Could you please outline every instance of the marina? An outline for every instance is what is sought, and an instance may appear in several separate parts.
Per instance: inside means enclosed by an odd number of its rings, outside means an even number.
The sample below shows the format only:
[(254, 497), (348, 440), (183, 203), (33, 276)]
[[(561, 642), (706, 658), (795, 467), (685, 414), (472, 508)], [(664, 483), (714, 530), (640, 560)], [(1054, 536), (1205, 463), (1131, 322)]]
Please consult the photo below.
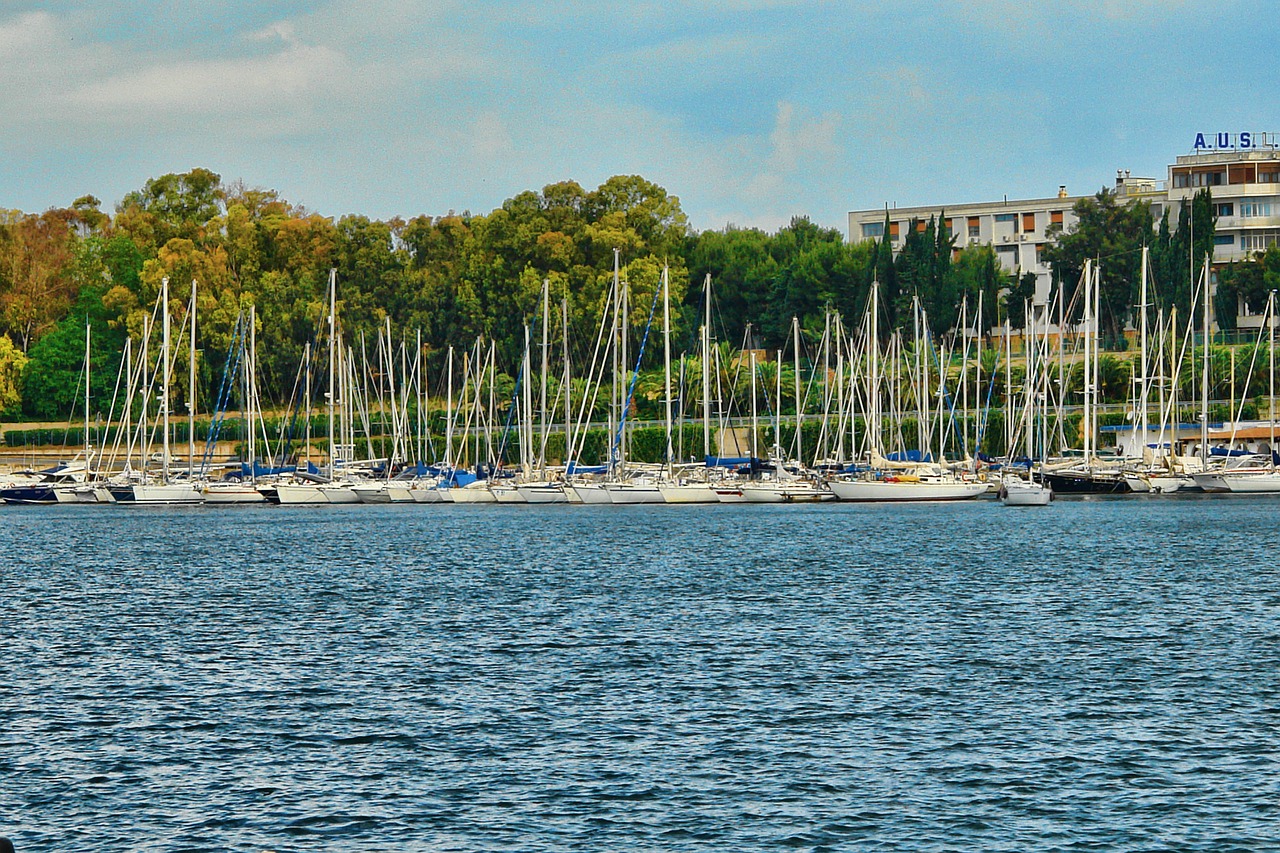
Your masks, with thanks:
[[(1230, 424), (1210, 424), (1210, 347), (1199, 346), (1199, 430), (1185, 431), (1175, 399), (1195, 367), (1194, 317), (1180, 328), (1173, 313), (1148, 326), (1148, 252), (1142, 249), (1138, 339), (1124, 433), (1111, 448), (1101, 446), (1101, 265), (1086, 259), (1076, 289), (1059, 288), (1052, 302), (1028, 303), (1016, 385), (1010, 335), (985, 375), (961, 305), (960, 336), (935, 341), (919, 299), (913, 299), (914, 334), (881, 332), (880, 284), (872, 281), (863, 317), (846, 331), (844, 317), (828, 310), (815, 350), (805, 343), (798, 318), (791, 319), (790, 388), (783, 389), (784, 350), (770, 355), (718, 345), (711, 337), (713, 279), (705, 277), (698, 353), (673, 356), (668, 270), (664, 267), (642, 327), (631, 328), (631, 288), (621, 279), (619, 251), (588, 364), (574, 387), (567, 299), (561, 305), (559, 363), (550, 339), (554, 320), (548, 279), (541, 288), (541, 315), (525, 323), (523, 352), (511, 375), (499, 376), (495, 342), (478, 338), (459, 360), (450, 346), (436, 382), (445, 391), (434, 412), (420, 334), (395, 339), (389, 318), (378, 332), (372, 360), (362, 335), (358, 351), (346, 341), (339, 313), (336, 268), (328, 274), (328, 315), (304, 350), (289, 404), (272, 436), (262, 415), (254, 307), (237, 315), (201, 448), (197, 454), (197, 283), (192, 282), (181, 334), (173, 341), (168, 278), (139, 340), (127, 339), (107, 422), (95, 430), (106, 447), (95, 447), (90, 405), (91, 333), (84, 329), (82, 450), (69, 463), (0, 476), (0, 500), (12, 504), (484, 504), (820, 503), (838, 501), (893, 503), (961, 501), (996, 495), (1007, 505), (1048, 506), (1056, 494), (1280, 493), (1276, 448), (1274, 294), (1270, 294), (1245, 376), (1257, 383), (1259, 350), (1266, 344), (1267, 421), (1240, 424), (1251, 382), (1245, 381), (1236, 404), (1234, 351)], [(661, 341), (661, 384), (647, 393), (664, 415), (650, 430), (647, 452), (635, 425), (636, 394), (651, 336)], [(186, 459), (176, 447), (171, 390), (175, 357), (186, 336)], [(1203, 341), (1209, 341), (1210, 266), (1206, 258), (1198, 282)], [(242, 440), (228, 448), (218, 442), (234, 399)], [(685, 448), (688, 428), (702, 427), (702, 464)], [(1065, 348), (1064, 316), (1082, 311), (1070, 352)], [(999, 410), (989, 403), (998, 379), (1003, 379)], [(701, 371), (700, 388), (685, 376), (686, 365)], [(1078, 414), (1069, 414), (1068, 398), (1079, 396)], [(319, 407), (324, 437), (313, 434)], [(148, 355), (158, 326), (158, 355)], [(1065, 381), (1068, 362), (1079, 383)], [(981, 452), (996, 444), (1001, 456)]]

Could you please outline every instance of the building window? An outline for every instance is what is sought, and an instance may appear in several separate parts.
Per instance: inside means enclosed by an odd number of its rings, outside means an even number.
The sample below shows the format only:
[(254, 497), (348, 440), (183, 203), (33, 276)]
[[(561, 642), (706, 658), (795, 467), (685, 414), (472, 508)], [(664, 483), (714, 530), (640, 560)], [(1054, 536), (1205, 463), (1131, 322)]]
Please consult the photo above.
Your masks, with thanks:
[(1234, 165), (1229, 167), (1229, 184), (1235, 184), (1256, 183), (1256, 172), (1257, 168), (1255, 164), (1242, 164), (1240, 165)]
[(994, 215), (994, 221), (997, 223), (1012, 223), (1016, 222), (1016, 214), (1012, 213), (999, 213)]
[(1064, 216), (1063, 211), (1050, 211), (1050, 225), (1062, 226), (1064, 223)]
[(1280, 171), (1276, 171), (1274, 167), (1265, 167), (1272, 169), (1269, 171), (1259, 171), (1258, 176), (1258, 183), (1280, 183)]
[(1225, 184), (1225, 173), (1218, 171), (1200, 171), (1192, 173), (1192, 178), (1191, 185), (1195, 187), (1214, 186), (1219, 186)]
[(1215, 212), (1218, 217), (1230, 217), (1234, 215), (1234, 204), (1230, 202), (1225, 203), (1219, 203), (1215, 205)]
[(1265, 251), (1269, 246), (1274, 245), (1280, 240), (1280, 231), (1274, 230), (1242, 232), (1240, 242), (1240, 249), (1246, 252)]
[(1034, 213), (1024, 213), (1022, 217), (1022, 230), (1027, 233), (1034, 232), (1036, 228), (1036, 218)]
[(1175, 172), (1173, 176), (1173, 184), (1174, 188), (1186, 188), (1190, 186), (1189, 174), (1185, 172)]
[(900, 234), (899, 223), (897, 222), (890, 222), (890, 237), (895, 240), (897, 240)]
[(1242, 201), (1240, 206), (1241, 212), (1241, 216), (1247, 218), (1266, 217), (1271, 215), (1271, 207), (1270, 203), (1264, 202)]
[(862, 225), (862, 234), (864, 239), (882, 238), (884, 234), (884, 222), (876, 222), (874, 223), (867, 223)]
[(980, 222), (979, 217), (971, 216), (967, 218), (968, 236), (973, 239), (977, 239), (980, 235)]
[(1228, 234), (1218, 234), (1214, 236), (1214, 245), (1222, 245), (1233, 246), (1235, 242), (1235, 238), (1234, 235)]

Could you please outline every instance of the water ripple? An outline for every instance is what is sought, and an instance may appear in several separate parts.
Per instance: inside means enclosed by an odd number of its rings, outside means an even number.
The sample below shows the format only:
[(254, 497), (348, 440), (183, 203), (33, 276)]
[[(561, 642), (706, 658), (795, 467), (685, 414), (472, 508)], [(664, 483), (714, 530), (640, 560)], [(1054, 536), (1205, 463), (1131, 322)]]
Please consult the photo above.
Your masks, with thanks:
[(89, 507), (4, 508), (0, 558), (0, 673), (0, 828), (23, 852), (84, 849), (283, 851), (486, 850), (1254, 850), (1271, 846), (1280, 798), (1280, 596), (1276, 560), (1280, 503), (1249, 501), (1062, 501), (1043, 512), (1010, 514), (997, 505), (653, 508), (384, 507), (136, 512)]

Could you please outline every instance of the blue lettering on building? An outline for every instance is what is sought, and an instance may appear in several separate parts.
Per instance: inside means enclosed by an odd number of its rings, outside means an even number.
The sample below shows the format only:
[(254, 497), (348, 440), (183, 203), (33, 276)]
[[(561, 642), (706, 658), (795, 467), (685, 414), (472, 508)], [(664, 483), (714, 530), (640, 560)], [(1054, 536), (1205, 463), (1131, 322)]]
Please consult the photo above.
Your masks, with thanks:
[(1196, 133), (1193, 144), (1193, 150), (1197, 152), (1207, 151), (1246, 150), (1277, 150), (1280, 146), (1277, 140), (1277, 134), (1266, 132), (1216, 132), (1212, 134)]

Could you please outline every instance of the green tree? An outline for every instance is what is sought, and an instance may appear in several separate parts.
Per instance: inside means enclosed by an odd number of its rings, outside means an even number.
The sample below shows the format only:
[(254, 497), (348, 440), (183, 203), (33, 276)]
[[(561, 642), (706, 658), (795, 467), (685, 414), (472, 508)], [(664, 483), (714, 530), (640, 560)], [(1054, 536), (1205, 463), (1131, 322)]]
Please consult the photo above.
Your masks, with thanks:
[(66, 418), (78, 413), (83, 403), (83, 380), (86, 320), (91, 332), (90, 404), (93, 411), (105, 412), (109, 410), (123, 345), (123, 332), (111, 326), (112, 313), (103, 305), (101, 287), (87, 287), (82, 290), (74, 308), (30, 350), (23, 375), (22, 410), (29, 417), (45, 419)]
[[(1153, 222), (1149, 202), (1137, 200), (1122, 205), (1114, 192), (1104, 188), (1094, 196), (1081, 199), (1072, 207), (1078, 221), (1054, 243), (1045, 247), (1044, 256), (1060, 282), (1079, 282), (1086, 261), (1091, 259), (1101, 267), (1101, 328), (1112, 342), (1123, 340), (1123, 332), (1130, 319), (1137, 300), (1142, 248), (1153, 241)], [(1082, 300), (1073, 299), (1076, 309), (1071, 316), (1078, 319), (1083, 310)]]

